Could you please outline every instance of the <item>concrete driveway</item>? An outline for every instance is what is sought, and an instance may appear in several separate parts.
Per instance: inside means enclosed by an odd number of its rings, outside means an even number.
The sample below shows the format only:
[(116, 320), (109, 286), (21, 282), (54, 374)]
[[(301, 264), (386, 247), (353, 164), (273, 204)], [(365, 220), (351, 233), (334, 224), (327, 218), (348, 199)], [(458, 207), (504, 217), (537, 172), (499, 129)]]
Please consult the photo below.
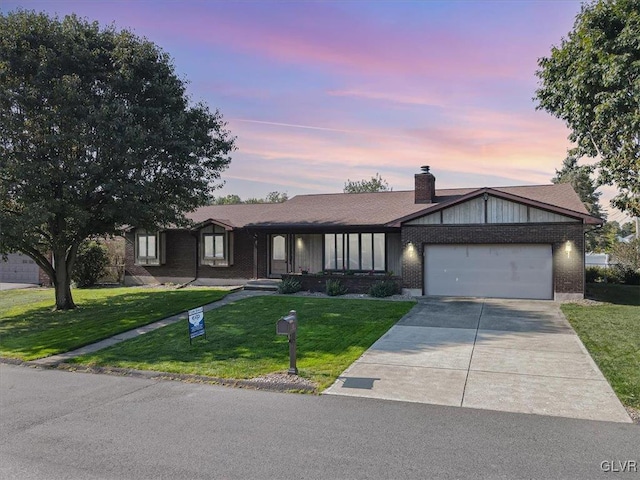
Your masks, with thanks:
[(356, 396), (504, 411), (621, 422), (632, 421), (555, 302), (544, 301), (429, 297), (420, 299), (417, 305), (344, 372), (324, 394)]

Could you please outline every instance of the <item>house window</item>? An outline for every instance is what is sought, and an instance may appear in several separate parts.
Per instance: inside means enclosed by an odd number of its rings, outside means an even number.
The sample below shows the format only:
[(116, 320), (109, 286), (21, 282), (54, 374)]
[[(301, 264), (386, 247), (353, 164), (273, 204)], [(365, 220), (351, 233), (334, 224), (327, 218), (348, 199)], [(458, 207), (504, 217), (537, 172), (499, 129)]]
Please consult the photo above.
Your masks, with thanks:
[(135, 245), (136, 249), (136, 263), (143, 265), (156, 265), (160, 264), (160, 260), (159, 256), (160, 250), (160, 243), (159, 245), (160, 236), (156, 233), (149, 233), (142, 231), (136, 233), (136, 241)]
[(225, 234), (203, 234), (203, 240), (204, 250), (203, 257), (205, 260), (224, 259), (225, 257)]
[(345, 265), (347, 261), (345, 254), (346, 250), (344, 243), (347, 236), (346, 234), (325, 234), (325, 260), (324, 264), (326, 270), (346, 270)]
[(228, 267), (233, 265), (233, 233), (218, 225), (210, 225), (205, 227), (200, 231), (199, 250), (200, 265), (207, 265), (213, 267)]
[(286, 242), (285, 237), (281, 235), (277, 235), (272, 238), (272, 260), (286, 260)]
[(324, 259), (325, 270), (377, 271), (386, 271), (385, 234), (381, 233), (351, 233), (349, 234), (325, 234)]

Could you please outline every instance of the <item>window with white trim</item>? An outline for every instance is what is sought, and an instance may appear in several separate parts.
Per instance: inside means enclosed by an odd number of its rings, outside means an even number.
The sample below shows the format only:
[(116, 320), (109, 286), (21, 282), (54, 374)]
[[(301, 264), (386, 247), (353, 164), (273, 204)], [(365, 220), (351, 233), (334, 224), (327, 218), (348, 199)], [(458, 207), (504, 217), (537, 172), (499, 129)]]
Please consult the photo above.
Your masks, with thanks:
[(160, 236), (157, 232), (149, 233), (143, 230), (137, 232), (135, 238), (135, 263), (142, 265), (160, 265)]
[(324, 266), (325, 270), (352, 271), (369, 271), (384, 272), (386, 269), (385, 238), (385, 233), (346, 233), (324, 234)]
[(227, 230), (223, 227), (219, 225), (214, 224), (204, 227), (200, 230), (199, 251), (200, 264), (215, 267), (227, 267), (233, 265), (233, 232)]
[(203, 259), (208, 260), (221, 259), (225, 259), (225, 234), (219, 234), (203, 234), (203, 244), (204, 250)]

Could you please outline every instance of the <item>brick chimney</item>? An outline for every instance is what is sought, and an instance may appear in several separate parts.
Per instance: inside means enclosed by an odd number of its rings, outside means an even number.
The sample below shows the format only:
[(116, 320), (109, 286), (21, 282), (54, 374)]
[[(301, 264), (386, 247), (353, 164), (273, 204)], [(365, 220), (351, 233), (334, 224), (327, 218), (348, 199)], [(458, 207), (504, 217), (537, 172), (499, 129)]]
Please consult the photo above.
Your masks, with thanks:
[(415, 204), (424, 203), (433, 203), (435, 196), (435, 176), (429, 172), (430, 166), (421, 166), (422, 173), (415, 174)]

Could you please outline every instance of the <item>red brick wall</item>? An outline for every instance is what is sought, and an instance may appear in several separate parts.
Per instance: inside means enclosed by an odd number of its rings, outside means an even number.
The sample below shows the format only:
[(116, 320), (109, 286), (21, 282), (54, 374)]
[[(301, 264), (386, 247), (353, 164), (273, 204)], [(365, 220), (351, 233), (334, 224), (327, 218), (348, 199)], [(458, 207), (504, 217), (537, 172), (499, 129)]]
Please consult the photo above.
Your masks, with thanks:
[(435, 177), (430, 173), (421, 173), (419, 174), (415, 174), (414, 178), (415, 182), (415, 203), (432, 203), (435, 196)]
[(257, 242), (257, 278), (266, 278), (268, 275), (268, 247), (267, 234), (261, 232), (256, 234)]
[[(423, 256), (424, 246), (430, 244), (489, 244), (493, 243), (544, 244), (552, 244), (553, 259), (554, 293), (584, 293), (584, 244), (583, 225), (572, 224), (458, 225), (402, 226), (402, 244), (405, 248), (410, 241), (415, 246), (414, 255), (403, 255), (403, 272), (404, 288), (423, 289)], [(565, 251), (566, 241), (572, 242), (572, 251), (568, 256)]]
[(174, 277), (191, 278), (195, 277), (195, 258), (196, 239), (189, 231), (167, 231), (165, 234), (165, 263), (161, 265), (135, 265), (135, 254), (134, 250), (135, 234), (132, 232), (126, 234), (125, 239), (125, 275), (130, 276)]
[(290, 274), (286, 275), (282, 275), (282, 279), (290, 278), (301, 283), (301, 290), (315, 292), (326, 292), (326, 282), (329, 280), (338, 280), (348, 288), (348, 293), (365, 294), (367, 295), (372, 285), (383, 280), (391, 280), (398, 285), (399, 290), (401, 290), (402, 280), (399, 276), (369, 275), (341, 275), (333, 274), (321, 275), (307, 274)]
[[(165, 236), (166, 251), (164, 264), (155, 266), (147, 265), (135, 265), (134, 248), (135, 234), (131, 232), (126, 234), (125, 239), (126, 276), (147, 276), (169, 278), (196, 278), (196, 237), (189, 231), (166, 231)], [(234, 236), (234, 254), (233, 265), (226, 267), (215, 267), (204, 265), (198, 265), (198, 278), (216, 278), (223, 279), (254, 278), (255, 274), (254, 259), (254, 236), (245, 231), (235, 231)], [(258, 237), (259, 243), (258, 252), (262, 251), (262, 267), (257, 270), (265, 272), (262, 276), (266, 276), (266, 235), (262, 235), (262, 248), (260, 248), (260, 236)]]
[[(247, 279), (254, 278), (254, 237), (245, 231), (234, 231), (234, 250), (233, 265), (226, 267), (219, 266), (215, 267), (204, 265), (198, 266), (198, 278), (213, 278), (228, 279), (245, 278)], [(168, 251), (167, 253), (167, 261), (168, 259)]]

